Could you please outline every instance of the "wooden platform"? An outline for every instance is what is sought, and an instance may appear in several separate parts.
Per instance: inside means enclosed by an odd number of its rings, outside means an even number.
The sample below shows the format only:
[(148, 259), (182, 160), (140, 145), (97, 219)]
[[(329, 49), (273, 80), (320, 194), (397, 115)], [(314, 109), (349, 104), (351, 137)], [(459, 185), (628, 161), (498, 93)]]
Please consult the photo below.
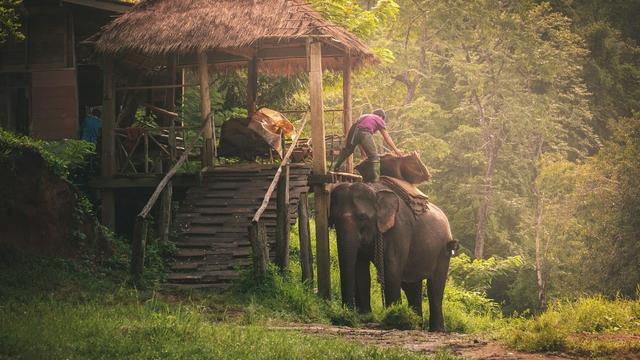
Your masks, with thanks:
[[(248, 238), (248, 227), (252, 217), (262, 202), (265, 193), (277, 169), (274, 165), (249, 164), (230, 167), (220, 167), (203, 174), (202, 183), (188, 190), (185, 204), (176, 214), (174, 223), (180, 235), (175, 239), (178, 250), (170, 272), (166, 278), (165, 289), (226, 288), (235, 280), (239, 278), (239, 270), (250, 265), (251, 248)], [(297, 205), (301, 194), (308, 194), (308, 179), (310, 168), (301, 164), (292, 164), (290, 169), (290, 220), (293, 225), (297, 218)], [(276, 216), (275, 191), (269, 205), (262, 218), (266, 224), (270, 249), (270, 257), (274, 259)]]

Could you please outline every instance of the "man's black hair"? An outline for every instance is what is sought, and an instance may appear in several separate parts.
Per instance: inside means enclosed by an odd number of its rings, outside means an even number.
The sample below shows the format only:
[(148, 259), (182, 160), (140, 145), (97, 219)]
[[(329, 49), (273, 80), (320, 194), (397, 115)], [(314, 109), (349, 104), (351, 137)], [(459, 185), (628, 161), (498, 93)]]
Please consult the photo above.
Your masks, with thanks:
[(379, 116), (383, 119), (386, 119), (386, 115), (383, 109), (375, 109), (377, 110), (373, 111), (373, 114)]

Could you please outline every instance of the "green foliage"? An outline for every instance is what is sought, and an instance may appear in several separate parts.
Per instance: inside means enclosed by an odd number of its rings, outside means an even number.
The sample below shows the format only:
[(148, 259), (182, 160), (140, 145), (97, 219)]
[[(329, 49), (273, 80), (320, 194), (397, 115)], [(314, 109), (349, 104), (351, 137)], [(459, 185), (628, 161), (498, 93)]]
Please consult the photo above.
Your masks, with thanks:
[(392, 305), (386, 308), (382, 315), (381, 323), (382, 327), (388, 329), (411, 330), (420, 328), (422, 320), (406, 303), (401, 303)]
[[(447, 331), (451, 331), (465, 333), (472, 333), (485, 332), (489, 330), (496, 329), (501, 323), (502, 316), (499, 305), (486, 297), (483, 293), (466, 290), (457, 285), (454, 281), (449, 281), (445, 289), (445, 295), (443, 305), (443, 309), (445, 320), (445, 326)], [(422, 307), (428, 309), (426, 300)], [(423, 316), (428, 317), (428, 312)]]
[(0, 7), (0, 44), (5, 43), (10, 38), (14, 38), (19, 41), (24, 40), (24, 36), (21, 32), (21, 23), (17, 11), (16, 11), (22, 3), (22, 0), (2, 0)]
[(369, 37), (381, 28), (391, 23), (396, 17), (399, 11), (399, 5), (393, 0), (377, 0), (374, 6), (368, 9), (363, 9), (360, 5), (358, 1), (350, 0), (310, 0), (311, 5), (327, 19), (361, 37)]
[(89, 157), (95, 155), (95, 145), (85, 141), (68, 139), (56, 142), (48, 142), (25, 136), (17, 135), (7, 131), (0, 129), (0, 163), (7, 168), (11, 166), (12, 160), (19, 156), (25, 152), (36, 152), (44, 159), (50, 170), (59, 176), (67, 179), (71, 173), (76, 173), (87, 166)]
[[(616, 344), (615, 340), (610, 345), (605, 333), (613, 339), (617, 338), (626, 339), (626, 334), (636, 334), (640, 329), (640, 301), (620, 299), (608, 300), (597, 296), (581, 298), (574, 302), (560, 302), (551, 306), (546, 312), (533, 319), (519, 318), (510, 321), (501, 332), (500, 336), (512, 346), (518, 349), (528, 351), (566, 351), (572, 353), (606, 356), (637, 352), (640, 348), (640, 341), (634, 340), (632, 336), (622, 344)], [(584, 334), (593, 334), (585, 338)], [(602, 334), (601, 338), (596, 334)]]
[(239, 298), (257, 308), (264, 317), (274, 316), (292, 321), (310, 322), (314, 321), (327, 322), (327, 305), (315, 295), (305, 284), (293, 279), (287, 274), (280, 274), (276, 267), (271, 265), (265, 278), (258, 283), (249, 271), (244, 273), (234, 292)]

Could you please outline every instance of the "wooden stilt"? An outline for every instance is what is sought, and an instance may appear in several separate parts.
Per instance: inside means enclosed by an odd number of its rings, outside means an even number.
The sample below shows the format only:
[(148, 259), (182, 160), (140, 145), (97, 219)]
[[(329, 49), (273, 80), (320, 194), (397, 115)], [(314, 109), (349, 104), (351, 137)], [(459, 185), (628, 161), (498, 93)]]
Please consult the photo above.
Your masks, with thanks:
[(202, 154), (202, 168), (206, 167), (213, 168), (214, 164), (214, 148), (215, 136), (213, 116), (211, 112), (211, 107), (209, 89), (208, 60), (207, 52), (198, 52), (198, 65), (200, 81), (201, 113), (204, 121), (206, 116), (208, 117), (207, 121), (209, 125), (203, 134), (203, 141), (204, 139)]
[(281, 272), (285, 272), (289, 270), (290, 257), (289, 256), (290, 228), (289, 219), (290, 221), (289, 212), (289, 177), (290, 169), (289, 165), (285, 165), (282, 172), (278, 185), (277, 192), (277, 203), (276, 207), (277, 211), (276, 230), (276, 262)]
[[(116, 170), (115, 157), (115, 132), (114, 130), (116, 118), (116, 102), (114, 81), (113, 60), (105, 56), (103, 66), (103, 91), (102, 128), (101, 173), (103, 177), (110, 177), (114, 176)], [(115, 192), (112, 190), (102, 190), (102, 201), (101, 218), (103, 225), (115, 232)]]
[(298, 222), (299, 230), (300, 252), (300, 256), (302, 277), (302, 281), (308, 283), (313, 289), (313, 257), (311, 245), (309, 219), (308, 194), (304, 193), (300, 195), (300, 198), (298, 204)]
[[(352, 104), (351, 81), (351, 56), (349, 50), (346, 50), (343, 67), (343, 134), (345, 139), (352, 125)], [(353, 157), (351, 154), (345, 162), (346, 172), (353, 173)]]
[[(173, 193), (172, 182), (169, 182), (163, 192), (161, 198), (161, 210), (159, 238), (159, 242), (163, 244), (168, 243), (172, 214), (172, 197)], [(169, 139), (168, 139), (170, 158), (166, 167), (168, 170), (174, 164), (176, 157), (176, 144), (175, 119), (173, 116), (167, 115), (165, 119), (169, 126)], [(175, 55), (169, 55), (167, 63), (167, 85), (175, 85), (176, 76), (177, 60)], [(167, 88), (165, 95), (165, 108), (170, 112), (175, 112), (175, 88)]]
[[(321, 42), (312, 42), (309, 47), (309, 56), (310, 70), (309, 74), (310, 86), (310, 95), (312, 130), (313, 155), (313, 175), (323, 175), (327, 173), (324, 123), (323, 118), (323, 93), (322, 58)], [(314, 191), (316, 231), (317, 277), (319, 295), (326, 300), (330, 299), (331, 293), (329, 251), (328, 206), (328, 195), (325, 185), (315, 185)]]
[(148, 228), (148, 224), (147, 219), (141, 216), (137, 216), (134, 228), (134, 232), (132, 242), (132, 253), (131, 257), (130, 270), (132, 275), (137, 276), (142, 275), (144, 267), (145, 250), (147, 239)]
[(253, 58), (248, 61), (248, 72), (247, 81), (248, 79), (247, 88), (247, 106), (248, 116), (251, 117), (255, 113), (256, 109), (257, 94), (258, 78), (258, 72), (257, 59), (254, 53)]
[(253, 266), (253, 271), (255, 278), (259, 281), (264, 278), (267, 271), (269, 256), (267, 241), (266, 225), (260, 221), (256, 222), (253, 222), (248, 226), (249, 238), (252, 248)]

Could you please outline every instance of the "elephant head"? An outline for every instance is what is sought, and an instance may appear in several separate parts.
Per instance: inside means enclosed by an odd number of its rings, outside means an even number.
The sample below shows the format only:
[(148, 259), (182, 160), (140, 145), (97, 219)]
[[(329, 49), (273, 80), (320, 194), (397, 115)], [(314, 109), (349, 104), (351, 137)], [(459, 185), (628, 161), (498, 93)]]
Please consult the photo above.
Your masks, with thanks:
[[(399, 198), (390, 190), (375, 190), (371, 187), (362, 183), (340, 184), (332, 190), (329, 222), (336, 227), (340, 271), (342, 300), (344, 304), (353, 307), (361, 291), (364, 295), (364, 290), (357, 288), (363, 286), (359, 273), (367, 273), (362, 275), (368, 280), (369, 259), (362, 257), (373, 249), (374, 240), (379, 233), (384, 233), (394, 227), (399, 207)], [(366, 292), (369, 293), (369, 284), (366, 284)], [(367, 268), (358, 270), (357, 266), (363, 267)], [(365, 305), (368, 307), (368, 300)]]

